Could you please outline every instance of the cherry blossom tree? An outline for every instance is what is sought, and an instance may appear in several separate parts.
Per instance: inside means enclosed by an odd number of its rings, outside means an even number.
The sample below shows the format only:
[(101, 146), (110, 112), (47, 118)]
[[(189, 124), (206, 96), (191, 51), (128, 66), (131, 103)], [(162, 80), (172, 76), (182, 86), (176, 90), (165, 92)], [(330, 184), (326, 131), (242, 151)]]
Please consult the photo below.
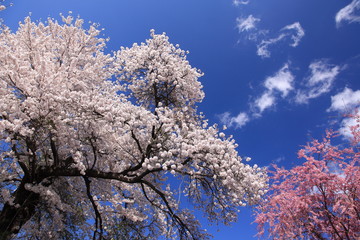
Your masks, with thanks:
[(359, 151), (360, 137), (360, 115), (354, 115), (357, 124), (352, 127), (352, 143), (347, 142), (337, 145), (333, 143), (337, 134), (329, 130), (322, 141), (315, 140), (299, 151), (299, 157), (306, 159), (303, 164), (288, 170), (276, 167), (271, 178), (272, 185), (266, 197), (259, 206), (255, 222), (259, 224), (259, 234), (263, 235), (266, 231), (272, 239), (360, 239), (360, 155)]
[(195, 206), (204, 210), (210, 220), (228, 223), (236, 220), (238, 207), (258, 202), (267, 189), (267, 174), (261, 169), (244, 163), (237, 152), (234, 140), (221, 132), (216, 125), (209, 126), (203, 115), (197, 112), (196, 105), (205, 97), (198, 79), (203, 73), (189, 65), (184, 51), (170, 43), (165, 33), (157, 34), (152, 30), (150, 39), (143, 43), (108, 54), (104, 52), (107, 40), (100, 37), (98, 26), (94, 24), (87, 29), (83, 28), (83, 19), (62, 16), (62, 25), (50, 17), (45, 23), (33, 22), (28, 16), (15, 33), (4, 26), (0, 34), (0, 135), (1, 139), (0, 166), (0, 239), (9, 239), (13, 237), (29, 239), (154, 239), (158, 237), (189, 239), (204, 239), (209, 237), (190, 211), (182, 207), (179, 199), (187, 197)]

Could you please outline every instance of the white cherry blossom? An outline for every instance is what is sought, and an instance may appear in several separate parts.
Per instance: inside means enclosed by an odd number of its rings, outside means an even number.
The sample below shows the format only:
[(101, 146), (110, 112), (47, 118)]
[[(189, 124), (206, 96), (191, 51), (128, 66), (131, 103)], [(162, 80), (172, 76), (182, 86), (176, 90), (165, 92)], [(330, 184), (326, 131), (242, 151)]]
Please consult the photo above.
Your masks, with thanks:
[(69, 16), (62, 16), (62, 24), (50, 18), (45, 23), (32, 21), (28, 16), (14, 33), (4, 26), (0, 34), (0, 136), (1, 140), (0, 165), (0, 238), (7, 239), (15, 235), (44, 239), (82, 239), (86, 238), (109, 239), (115, 236), (152, 239), (161, 235), (170, 239), (204, 239), (209, 237), (189, 210), (181, 208), (178, 199), (183, 195), (205, 211), (210, 220), (228, 223), (236, 220), (238, 207), (256, 203), (261, 197), (267, 187), (267, 178), (264, 170), (243, 163), (236, 149), (238, 144), (215, 126), (209, 126), (203, 115), (197, 112), (196, 105), (205, 97), (198, 79), (202, 74), (198, 69), (191, 67), (186, 58), (186, 52), (170, 43), (166, 34), (157, 34), (151, 29), (150, 39), (107, 55), (104, 51), (107, 40), (100, 37), (98, 26), (94, 24), (87, 29), (83, 29), (83, 20)]

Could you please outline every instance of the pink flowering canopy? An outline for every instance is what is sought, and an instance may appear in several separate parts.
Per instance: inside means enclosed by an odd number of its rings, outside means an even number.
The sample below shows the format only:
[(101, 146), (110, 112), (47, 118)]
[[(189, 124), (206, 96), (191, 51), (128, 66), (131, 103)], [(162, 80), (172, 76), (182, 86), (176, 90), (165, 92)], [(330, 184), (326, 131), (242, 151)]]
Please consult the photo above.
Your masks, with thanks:
[(314, 140), (298, 152), (299, 157), (306, 159), (303, 164), (288, 170), (276, 167), (271, 178), (272, 184), (268, 195), (257, 208), (256, 223), (258, 223), (260, 237), (265, 234), (274, 239), (360, 239), (360, 154), (359, 150), (360, 138), (360, 116), (357, 114), (352, 117), (357, 120), (357, 125), (353, 126), (351, 143), (347, 142), (337, 145), (333, 143), (336, 135), (329, 130), (322, 141)]
[(196, 206), (202, 209), (211, 220), (228, 223), (236, 220), (238, 207), (259, 202), (267, 187), (267, 175), (262, 169), (245, 164), (239, 156), (233, 139), (220, 132), (217, 126), (209, 126), (203, 115), (197, 114), (196, 105), (205, 97), (198, 79), (203, 73), (190, 65), (186, 58), (186, 52), (171, 44), (165, 34), (157, 34), (152, 30), (150, 39), (143, 43), (108, 54), (103, 53), (107, 40), (102, 38), (96, 24), (84, 29), (82, 19), (62, 16), (62, 24), (50, 18), (44, 23), (34, 23), (28, 16), (14, 34), (4, 25), (0, 33), (0, 133), (1, 142), (0, 163), (0, 238), (9, 239), (14, 236), (30, 239), (108, 239), (122, 237), (129, 239), (155, 239), (159, 236), (175, 239), (203, 239), (208, 237), (190, 211), (180, 207), (179, 196), (186, 196)]

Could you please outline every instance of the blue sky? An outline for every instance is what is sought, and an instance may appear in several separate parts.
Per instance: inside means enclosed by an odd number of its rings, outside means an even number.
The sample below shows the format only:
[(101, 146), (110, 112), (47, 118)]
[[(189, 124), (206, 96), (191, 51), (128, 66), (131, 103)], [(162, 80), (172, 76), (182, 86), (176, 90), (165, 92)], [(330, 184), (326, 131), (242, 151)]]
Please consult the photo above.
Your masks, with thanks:
[[(296, 151), (310, 139), (321, 137), (326, 128), (340, 129), (346, 139), (346, 128), (352, 121), (341, 117), (344, 113), (348, 113), (360, 100), (360, 0), (266, 0), (215, 0), (211, 1), (199, 0), (124, 0), (85, 1), (13, 0), (14, 5), (5, 11), (0, 12), (0, 16), (11, 29), (15, 30), (19, 22), (31, 11), (33, 20), (44, 19), (50, 16), (58, 18), (60, 13), (71, 11), (85, 20), (100, 23), (104, 29), (104, 35), (111, 38), (107, 50), (116, 50), (123, 46), (130, 46), (135, 42), (141, 42), (148, 38), (150, 29), (155, 29), (157, 33), (166, 32), (174, 44), (178, 43), (182, 49), (191, 51), (188, 58), (192, 66), (200, 69), (206, 74), (201, 78), (206, 96), (199, 108), (212, 123), (228, 124), (229, 128), (225, 133), (233, 135), (239, 145), (239, 154), (253, 158), (252, 163), (267, 167), (271, 163), (289, 167), (301, 164), (302, 160), (297, 159)], [(208, 226), (206, 221), (203, 222), (205, 228), (218, 239), (253, 239), (256, 233), (250, 209), (244, 209), (238, 222), (231, 227), (217, 226)]]

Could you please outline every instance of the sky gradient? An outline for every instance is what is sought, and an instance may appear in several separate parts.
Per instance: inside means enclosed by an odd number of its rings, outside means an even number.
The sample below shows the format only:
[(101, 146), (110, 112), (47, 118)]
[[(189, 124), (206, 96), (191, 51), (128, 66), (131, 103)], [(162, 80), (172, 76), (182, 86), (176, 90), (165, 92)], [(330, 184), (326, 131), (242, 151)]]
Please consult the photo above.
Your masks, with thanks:
[[(155, 29), (156, 33), (166, 32), (172, 44), (179, 44), (182, 49), (191, 51), (188, 58), (191, 65), (202, 70), (206, 74), (199, 80), (204, 84), (205, 99), (198, 107), (212, 123), (227, 124), (226, 134), (232, 134), (239, 145), (238, 150), (241, 156), (252, 157), (251, 163), (264, 167), (274, 163), (289, 168), (302, 163), (296, 154), (300, 147), (313, 138), (320, 138), (328, 127), (339, 131), (346, 140), (346, 127), (352, 123), (349, 119), (343, 118), (343, 114), (350, 113), (360, 100), (360, 0), (292, 0), (270, 0), (266, 1), (254, 0), (216, 0), (212, 1), (198, 0), (123, 0), (85, 1), (13, 0), (14, 5), (0, 12), (0, 17), (15, 32), (19, 23), (31, 12), (31, 19), (45, 21), (49, 16), (60, 20), (59, 13), (66, 15), (70, 10), (74, 16), (80, 15), (86, 22), (90, 21), (98, 23), (104, 28), (103, 35), (110, 38), (106, 51), (118, 50), (122, 46), (129, 47), (135, 42), (143, 42), (150, 36), (150, 29)], [(256, 239), (256, 226), (252, 224), (251, 209), (245, 208), (240, 215), (239, 221), (230, 227), (221, 226), (210, 226), (202, 219), (203, 226), (217, 239)]]

